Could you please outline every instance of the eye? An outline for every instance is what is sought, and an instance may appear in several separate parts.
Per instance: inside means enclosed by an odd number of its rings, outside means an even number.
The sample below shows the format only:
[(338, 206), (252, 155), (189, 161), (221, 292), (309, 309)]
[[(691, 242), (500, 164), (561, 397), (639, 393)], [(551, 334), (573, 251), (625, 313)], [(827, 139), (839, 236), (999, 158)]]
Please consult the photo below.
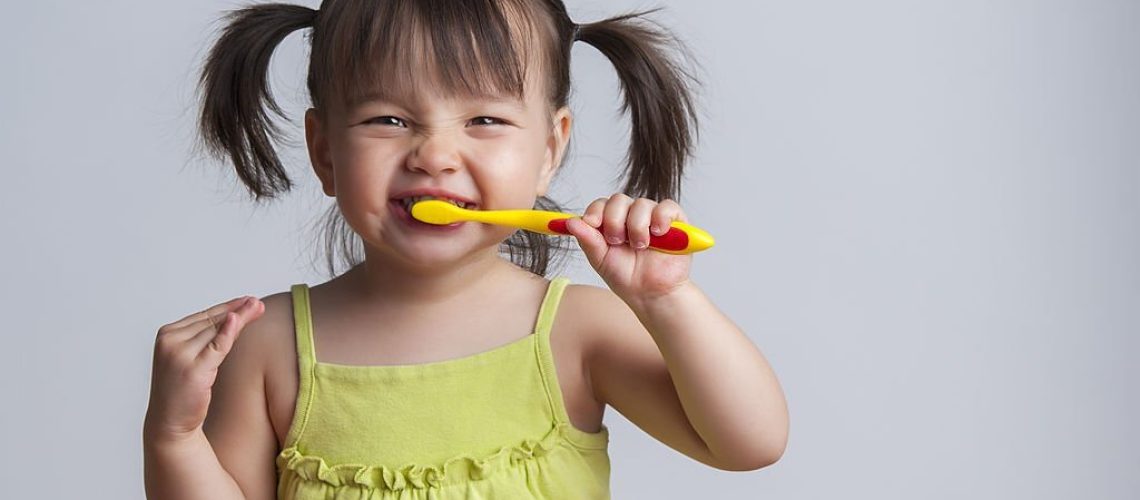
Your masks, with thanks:
[(475, 125), (490, 125), (505, 124), (505, 121), (497, 118), (486, 116), (481, 116), (471, 120), (471, 123)]
[(400, 127), (406, 127), (406, 123), (399, 118), (392, 116), (381, 116), (368, 119), (365, 123), (368, 124), (376, 123), (377, 124), (388, 125), (392, 125)]

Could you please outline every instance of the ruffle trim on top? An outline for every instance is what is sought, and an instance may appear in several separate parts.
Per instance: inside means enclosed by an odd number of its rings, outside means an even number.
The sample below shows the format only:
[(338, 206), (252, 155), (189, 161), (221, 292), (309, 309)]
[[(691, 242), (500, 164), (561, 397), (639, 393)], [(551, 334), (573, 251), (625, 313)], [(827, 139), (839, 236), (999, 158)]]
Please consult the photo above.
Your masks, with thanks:
[(276, 464), (280, 469), (291, 471), (304, 480), (319, 481), (335, 487), (344, 486), (356, 486), (397, 491), (411, 488), (422, 489), (471, 480), (481, 480), (501, 470), (519, 465), (547, 454), (559, 446), (565, 439), (569, 423), (559, 423), (541, 439), (527, 439), (517, 445), (504, 447), (487, 457), (480, 458), (464, 455), (451, 458), (438, 466), (408, 464), (395, 469), (380, 465), (345, 464), (329, 465), (320, 457), (302, 454), (294, 445), (284, 449), (276, 456)]

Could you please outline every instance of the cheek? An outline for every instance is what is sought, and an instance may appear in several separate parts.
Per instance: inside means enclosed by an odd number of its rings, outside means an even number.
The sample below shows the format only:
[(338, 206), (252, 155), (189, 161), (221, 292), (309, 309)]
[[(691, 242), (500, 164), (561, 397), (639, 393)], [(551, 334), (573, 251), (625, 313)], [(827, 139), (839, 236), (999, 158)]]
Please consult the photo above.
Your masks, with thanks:
[(533, 195), (533, 188), (537, 183), (537, 177), (541, 163), (541, 157), (523, 147), (512, 147), (489, 150), (484, 150), (471, 158), (473, 164), (479, 167), (472, 170), (476, 182), (488, 193), (496, 197), (498, 203), (517, 207), (520, 201), (525, 201), (526, 195)]
[(498, 139), (482, 141), (470, 150), (471, 160), (485, 169), (498, 174), (509, 177), (518, 177), (535, 178), (542, 166), (545, 158), (545, 147), (541, 139), (530, 134), (519, 134)]
[(400, 157), (396, 152), (388, 151), (374, 145), (355, 144), (343, 150), (338, 160), (334, 161), (335, 178), (338, 202), (344, 206), (367, 211), (375, 211), (386, 206), (391, 174), (396, 171)]

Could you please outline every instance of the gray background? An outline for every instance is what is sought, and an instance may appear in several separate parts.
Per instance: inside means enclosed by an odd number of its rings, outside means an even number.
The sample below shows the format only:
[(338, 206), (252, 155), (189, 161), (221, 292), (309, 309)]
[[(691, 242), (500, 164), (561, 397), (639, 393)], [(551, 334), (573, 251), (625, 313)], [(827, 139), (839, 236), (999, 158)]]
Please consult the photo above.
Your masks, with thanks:
[[(614, 498), (1135, 498), (1140, 495), (1140, 415), (1134, 358), (1140, 326), (1140, 1), (671, 2), (658, 17), (688, 42), (703, 66), (703, 136), (681, 200), (691, 220), (717, 236), (717, 247), (694, 258), (693, 278), (760, 346), (778, 373), (790, 404), (792, 437), (781, 462), (747, 474), (712, 470), (660, 444), (609, 409)], [(323, 281), (312, 224), (327, 204), (309, 170), (303, 146), (288, 149), (298, 190), (278, 203), (254, 209), (225, 167), (192, 157), (193, 82), (216, 16), (239, 2), (14, 2), (4, 6), (0, 139), (4, 167), (0, 251), (4, 462), (0, 468), (6, 499), (80, 492), (94, 498), (141, 498), (142, 490), (140, 429), (147, 400), (153, 336), (160, 325), (232, 296), (281, 292), (291, 283)], [(554, 196), (575, 209), (618, 188), (612, 181), (626, 143), (614, 71), (594, 48), (574, 48), (575, 147)], [(306, 45), (297, 31), (275, 52), (273, 85), (301, 140)], [(650, 3), (592, 1), (569, 6), (576, 21), (589, 21)], [(580, 254), (566, 273), (577, 282), (602, 283)]]

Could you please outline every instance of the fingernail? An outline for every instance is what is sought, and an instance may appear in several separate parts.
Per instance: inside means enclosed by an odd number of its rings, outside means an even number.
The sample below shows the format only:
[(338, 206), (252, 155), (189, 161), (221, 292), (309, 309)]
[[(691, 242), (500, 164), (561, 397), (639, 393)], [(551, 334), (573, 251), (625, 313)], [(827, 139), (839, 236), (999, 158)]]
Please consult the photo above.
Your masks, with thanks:
[(619, 244), (621, 243), (621, 239), (615, 236), (608, 237), (608, 241), (613, 244)]
[(647, 246), (648, 245), (644, 242), (637, 242), (635, 246), (635, 248), (640, 249), (645, 249)]

